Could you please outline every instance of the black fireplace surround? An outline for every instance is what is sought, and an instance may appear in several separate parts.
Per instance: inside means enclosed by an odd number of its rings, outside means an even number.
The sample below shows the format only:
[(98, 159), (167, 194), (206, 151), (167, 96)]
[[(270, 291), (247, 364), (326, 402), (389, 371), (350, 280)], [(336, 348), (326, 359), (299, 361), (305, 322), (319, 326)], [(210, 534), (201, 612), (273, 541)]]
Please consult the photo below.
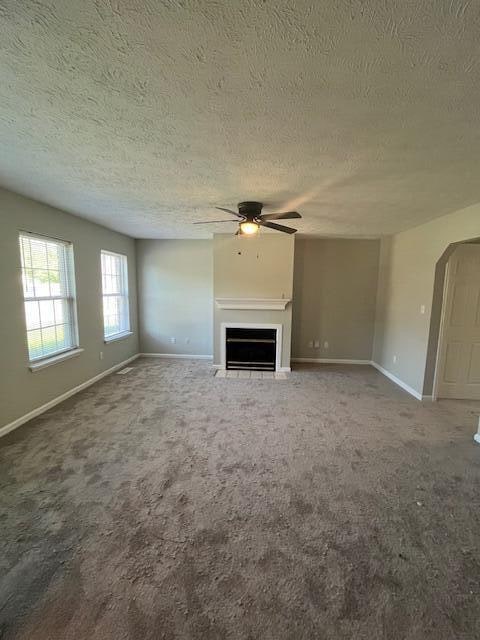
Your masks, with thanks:
[(239, 328), (226, 328), (226, 369), (238, 369), (268, 371), (276, 371), (276, 329)]

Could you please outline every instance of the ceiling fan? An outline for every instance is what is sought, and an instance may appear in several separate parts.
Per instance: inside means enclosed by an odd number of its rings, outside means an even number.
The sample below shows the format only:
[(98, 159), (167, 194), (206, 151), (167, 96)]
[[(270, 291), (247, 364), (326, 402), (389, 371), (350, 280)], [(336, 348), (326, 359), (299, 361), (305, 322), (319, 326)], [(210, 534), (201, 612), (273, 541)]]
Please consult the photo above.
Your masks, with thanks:
[(231, 222), (239, 223), (239, 227), (235, 235), (255, 235), (262, 226), (293, 235), (297, 230), (292, 228), (270, 222), (271, 220), (290, 219), (301, 218), (300, 214), (294, 211), (273, 213), (269, 214), (261, 214), (263, 203), (250, 201), (238, 203), (238, 212), (222, 207), (215, 208), (235, 216), (237, 219), (195, 222), (192, 224), (201, 224)]

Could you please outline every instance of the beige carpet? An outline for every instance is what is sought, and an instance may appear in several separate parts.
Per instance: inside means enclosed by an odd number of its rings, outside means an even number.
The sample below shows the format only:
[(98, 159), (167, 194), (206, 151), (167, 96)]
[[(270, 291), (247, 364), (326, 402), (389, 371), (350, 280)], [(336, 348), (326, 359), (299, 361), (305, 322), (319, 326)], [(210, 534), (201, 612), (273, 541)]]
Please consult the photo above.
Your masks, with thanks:
[(472, 439), (480, 406), (463, 402), (419, 403), (369, 367), (324, 366), (291, 372), (286, 380), (215, 378), (208, 362), (141, 359), (126, 376), (113, 375), (0, 440), (0, 638), (29, 640), (212, 639), (224, 640), (375, 639), (458, 640), (480, 638), (479, 594), (480, 448)]

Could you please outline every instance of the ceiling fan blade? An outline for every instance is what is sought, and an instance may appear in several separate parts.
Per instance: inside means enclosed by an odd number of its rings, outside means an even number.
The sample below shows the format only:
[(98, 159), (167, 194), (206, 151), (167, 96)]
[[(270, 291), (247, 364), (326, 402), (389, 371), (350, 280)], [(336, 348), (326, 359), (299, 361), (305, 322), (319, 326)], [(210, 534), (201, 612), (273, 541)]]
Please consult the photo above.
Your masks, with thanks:
[(201, 224), (218, 223), (231, 222), (238, 223), (238, 220), (210, 220), (208, 221), (201, 221), (193, 222), (193, 224)]
[(239, 213), (229, 209), (221, 207), (214, 207), (217, 209), (228, 213), (236, 216), (243, 219), (245, 218), (245, 216)]
[(258, 223), (259, 225), (279, 231), (291, 234), (295, 233), (297, 230), (292, 228), (277, 224), (269, 222), (264, 222), (260, 220)]
[(294, 211), (288, 212), (267, 214), (263, 214), (259, 216), (259, 220), (268, 220), (289, 219), (293, 219), (302, 217), (298, 212)]

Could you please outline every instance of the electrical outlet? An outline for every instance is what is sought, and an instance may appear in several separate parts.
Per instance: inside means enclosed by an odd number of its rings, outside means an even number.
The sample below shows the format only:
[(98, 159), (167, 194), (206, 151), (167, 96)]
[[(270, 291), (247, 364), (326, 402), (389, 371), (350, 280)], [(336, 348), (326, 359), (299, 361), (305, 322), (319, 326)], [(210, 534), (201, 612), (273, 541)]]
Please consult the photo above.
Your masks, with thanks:
[(395, 355), (393, 355), (393, 363), (395, 364), (397, 361), (397, 356)]
[(314, 341), (309, 341), (308, 343), (308, 347), (311, 348), (313, 348), (314, 343), (312, 342)]
[(100, 351), (99, 354), (99, 359), (102, 360), (103, 360), (103, 351)]
[(324, 349), (328, 349), (329, 347), (329, 343), (328, 341), (324, 341), (323, 345)]
[(176, 339), (175, 337), (171, 337), (170, 340), (171, 344), (175, 344), (176, 343)]
[(314, 346), (315, 348), (319, 348), (320, 346), (320, 342), (319, 340), (315, 340), (314, 342)]

